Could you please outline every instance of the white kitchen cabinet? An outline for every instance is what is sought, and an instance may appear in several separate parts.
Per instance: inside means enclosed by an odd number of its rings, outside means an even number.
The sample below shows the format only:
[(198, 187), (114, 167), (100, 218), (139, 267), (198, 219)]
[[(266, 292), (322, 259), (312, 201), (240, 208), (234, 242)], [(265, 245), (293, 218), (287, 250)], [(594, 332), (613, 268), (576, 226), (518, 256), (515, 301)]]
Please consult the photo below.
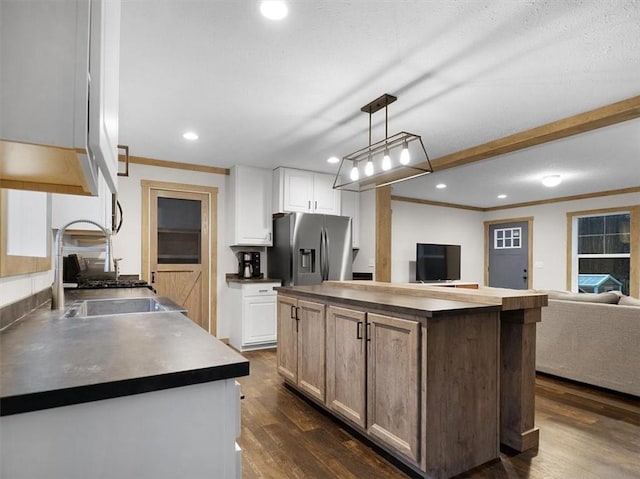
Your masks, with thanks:
[(358, 192), (342, 190), (341, 195), (341, 216), (348, 216), (352, 218), (352, 248), (359, 249), (359, 209), (359, 194)]
[[(107, 185), (102, 175), (99, 174), (98, 196), (86, 196), (62, 194), (52, 194), (52, 229), (58, 229), (73, 221), (81, 219), (90, 220), (94, 221), (108, 229), (112, 229), (112, 194)], [(98, 230), (96, 226), (86, 223), (81, 223), (70, 227), (71, 229), (90, 230)]]
[(115, 192), (117, 183), (118, 137), (120, 0), (31, 0), (3, 2), (0, 28), (2, 44), (10, 44), (11, 48), (3, 50), (0, 78), (2, 156), (12, 166), (4, 170), (0, 183), (1, 187), (75, 194), (98, 194), (98, 171), (102, 172), (110, 190)]
[(275, 347), (277, 339), (276, 303), (277, 293), (273, 288), (279, 286), (281, 282), (228, 282), (229, 292), (229, 309), (232, 313), (231, 324), (230, 344), (239, 351)]
[(271, 170), (259, 168), (242, 166), (234, 166), (230, 172), (228, 184), (228, 245), (233, 246), (272, 246), (272, 228), (271, 207), (272, 197), (272, 174)]
[(274, 172), (274, 212), (304, 212), (335, 215), (340, 215), (341, 196), (339, 190), (333, 189), (334, 176), (333, 175), (289, 168), (276, 168)]

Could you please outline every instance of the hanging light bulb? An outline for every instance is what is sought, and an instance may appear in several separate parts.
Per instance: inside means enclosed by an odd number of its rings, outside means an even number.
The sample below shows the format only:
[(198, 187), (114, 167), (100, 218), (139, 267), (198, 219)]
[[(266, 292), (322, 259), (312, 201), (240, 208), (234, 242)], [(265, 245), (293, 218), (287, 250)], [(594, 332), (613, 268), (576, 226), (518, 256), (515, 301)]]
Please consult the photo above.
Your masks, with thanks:
[(365, 172), (366, 176), (370, 176), (373, 175), (374, 171), (374, 167), (370, 155), (369, 158), (366, 164), (365, 168)]
[(385, 148), (384, 154), (382, 162), (382, 168), (385, 172), (386, 171), (390, 170), (392, 166), (391, 159), (389, 155), (388, 150), (389, 149)]
[(410, 162), (410, 155), (406, 139), (403, 143), (403, 145), (402, 150), (400, 156), (400, 160), (399, 160), (402, 165), (408, 165)]
[(350, 175), (351, 180), (353, 181), (357, 181), (359, 178), (359, 171), (357, 166), (355, 164), (352, 168)]

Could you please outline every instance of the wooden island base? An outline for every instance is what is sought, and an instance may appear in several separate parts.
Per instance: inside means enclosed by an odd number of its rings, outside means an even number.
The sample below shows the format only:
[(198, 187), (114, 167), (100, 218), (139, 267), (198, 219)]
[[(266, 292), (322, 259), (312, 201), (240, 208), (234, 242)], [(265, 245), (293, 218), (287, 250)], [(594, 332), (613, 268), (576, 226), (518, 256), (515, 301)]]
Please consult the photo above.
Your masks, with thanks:
[[(357, 282), (329, 282), (321, 285), (278, 288), (278, 371), (288, 384), (376, 443), (424, 477), (441, 479), (451, 477), (497, 458), (501, 442), (517, 449), (537, 446), (537, 432), (533, 420), (533, 402), (522, 401), (501, 407), (515, 395), (527, 396), (530, 377), (522, 372), (527, 369), (531, 358), (528, 350), (535, 351), (535, 313), (520, 313), (516, 310), (504, 311), (502, 305), (474, 300), (428, 297), (429, 291), (423, 289), (423, 295), (378, 289), (376, 283), (368, 282), (368, 290)], [(531, 346), (531, 328), (533, 332), (533, 350)]]

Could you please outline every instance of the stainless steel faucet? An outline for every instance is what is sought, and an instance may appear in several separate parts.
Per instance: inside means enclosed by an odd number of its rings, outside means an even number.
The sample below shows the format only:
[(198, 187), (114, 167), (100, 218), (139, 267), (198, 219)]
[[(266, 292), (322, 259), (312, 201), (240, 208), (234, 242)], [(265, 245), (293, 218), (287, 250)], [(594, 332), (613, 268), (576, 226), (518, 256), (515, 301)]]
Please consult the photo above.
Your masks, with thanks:
[(105, 254), (104, 271), (109, 273), (111, 260), (111, 234), (106, 228), (91, 220), (81, 219), (70, 222), (58, 230), (55, 237), (54, 247), (56, 252), (55, 261), (55, 266), (54, 281), (52, 289), (52, 309), (57, 310), (63, 310), (65, 301), (64, 297), (63, 274), (63, 251), (62, 238), (67, 228), (72, 225), (78, 223), (89, 223), (101, 229), (105, 236)]

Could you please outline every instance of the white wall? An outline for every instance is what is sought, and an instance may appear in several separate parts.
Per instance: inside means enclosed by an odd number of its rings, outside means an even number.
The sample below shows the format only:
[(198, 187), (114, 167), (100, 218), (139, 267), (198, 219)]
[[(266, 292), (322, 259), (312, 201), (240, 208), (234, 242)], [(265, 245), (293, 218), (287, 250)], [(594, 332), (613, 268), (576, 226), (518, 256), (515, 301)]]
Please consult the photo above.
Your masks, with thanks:
[(484, 249), (483, 216), (481, 212), (397, 201), (392, 201), (392, 243), (391, 282), (400, 283), (414, 281), (416, 276), (410, 277), (410, 262), (415, 262), (416, 256), (416, 243), (428, 243), (457, 244), (461, 245), (461, 280), (482, 283), (483, 279), (482, 275), (484, 256)]
[(359, 201), (359, 222), (360, 248), (355, 252), (352, 267), (354, 272), (374, 273), (375, 267), (375, 190), (371, 190), (360, 193)]
[(130, 166), (130, 177), (119, 177), (118, 197), (123, 209), (123, 224), (121, 230), (113, 239), (114, 252), (115, 256), (124, 258), (120, 264), (120, 274), (141, 274), (142, 261), (141, 234), (142, 197), (141, 180), (148, 180), (198, 185), (218, 188), (217, 235), (218, 248), (217, 255), (217, 332), (216, 336), (224, 338), (229, 336), (230, 319), (227, 310), (225, 273), (237, 271), (236, 259), (231, 249), (227, 246), (226, 229), (226, 176), (216, 174), (135, 164)]
[(53, 269), (45, 272), (5, 277), (0, 278), (0, 307), (10, 304), (35, 294), (45, 289), (50, 288), (53, 282)]
[[(6, 190), (6, 213), (7, 217), (3, 219), (9, 232), (7, 236), (7, 251), (9, 255), (46, 257), (51, 247), (50, 223), (51, 213), (51, 195), (47, 193), (21, 190)], [(12, 276), (0, 278), (0, 307), (10, 304), (35, 294), (50, 287), (53, 281), (53, 269), (43, 272)]]
[(484, 220), (497, 220), (524, 217), (533, 217), (533, 289), (566, 289), (566, 255), (567, 213), (580, 211), (623, 206), (640, 205), (640, 193), (631, 193), (621, 195), (607, 196), (527, 207), (493, 211), (484, 214)]
[[(429, 242), (461, 245), (461, 276), (463, 280), (484, 284), (484, 221), (529, 217), (533, 217), (533, 289), (566, 289), (566, 213), (571, 212), (640, 204), (640, 192), (620, 195), (608, 196), (487, 212), (482, 212), (396, 201), (392, 201), (392, 282), (407, 282), (413, 280), (409, 274), (409, 261), (415, 261), (415, 244), (419, 242)], [(366, 271), (367, 261), (375, 256), (375, 194), (369, 198), (361, 196), (361, 249), (354, 263), (354, 271)]]

